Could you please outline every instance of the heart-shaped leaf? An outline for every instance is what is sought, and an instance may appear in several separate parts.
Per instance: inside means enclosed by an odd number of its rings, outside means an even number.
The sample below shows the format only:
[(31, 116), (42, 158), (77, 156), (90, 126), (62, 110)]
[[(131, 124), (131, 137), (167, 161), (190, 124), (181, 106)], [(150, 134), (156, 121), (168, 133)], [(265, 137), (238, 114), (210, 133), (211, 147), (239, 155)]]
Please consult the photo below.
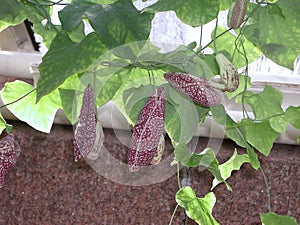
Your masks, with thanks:
[(277, 214), (273, 212), (269, 212), (269, 213), (260, 215), (261, 221), (263, 224), (264, 225), (283, 225), (281, 224), (288, 225), (297, 225), (296, 219), (293, 217), (292, 217), (285, 215), (277, 215)]
[[(61, 104), (58, 91), (57, 90), (46, 96), (44, 96), (36, 105), (36, 92), (31, 85), (22, 81), (17, 81), (6, 83), (4, 87), (1, 92), (1, 97), (4, 104), (10, 103), (20, 99), (20, 100), (12, 104), (7, 106), (10, 112), (14, 114), (18, 119), (27, 123), (34, 128), (45, 133), (49, 133), (51, 129), (54, 119), (56, 113), (59, 108), (61, 108)], [(19, 98), (23, 97), (22, 99)]]
[(216, 200), (215, 196), (213, 192), (206, 194), (204, 198), (197, 198), (195, 193), (193, 189), (189, 186), (185, 186), (180, 189), (176, 194), (176, 202), (182, 207), (186, 210), (186, 215), (195, 221), (199, 224), (204, 225), (217, 225), (219, 224), (215, 219), (212, 214), (212, 209), (216, 201)]

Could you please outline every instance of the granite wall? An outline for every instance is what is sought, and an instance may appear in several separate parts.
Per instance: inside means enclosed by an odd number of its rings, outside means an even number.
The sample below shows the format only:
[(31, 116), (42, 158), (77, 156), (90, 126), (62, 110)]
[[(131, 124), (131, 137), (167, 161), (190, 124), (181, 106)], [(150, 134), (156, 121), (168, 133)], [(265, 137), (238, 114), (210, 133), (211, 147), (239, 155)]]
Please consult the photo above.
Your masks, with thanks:
[[(54, 125), (51, 134), (40, 133), (21, 122), (12, 121), (14, 127), (13, 132), (19, 139), (22, 151), (17, 164), (7, 176), (4, 187), (0, 191), (0, 224), (102, 224), (164, 225), (168, 224), (176, 204), (174, 196), (178, 189), (176, 174), (159, 183), (145, 186), (130, 186), (117, 183), (103, 177), (93, 169), (83, 159), (75, 164), (73, 153), (73, 130), (71, 126)], [(246, 163), (239, 172), (234, 172), (232, 177), (228, 180), (234, 192), (228, 191), (224, 185), (220, 185), (215, 188), (215, 194), (218, 200), (212, 213), (221, 224), (245, 224), (249, 225), (260, 224), (259, 214), (268, 212), (266, 188), (261, 172), (253, 169)], [(271, 193), (271, 205), (274, 212), (281, 214), (288, 214), (296, 217), (298, 222), (300, 221), (300, 167), (300, 146), (296, 146), (276, 144), (268, 158), (261, 157), (262, 166), (268, 179)], [(105, 129), (105, 146), (114, 157), (121, 161), (126, 160), (127, 147), (123, 145), (130, 136), (127, 132), (118, 132), (118, 138), (113, 130)], [(190, 183), (200, 197), (208, 192), (213, 178), (209, 172), (192, 169), (190, 173)], [(220, 162), (227, 160), (236, 146), (231, 141), (225, 140), (217, 156)], [(189, 220), (185, 221), (185, 214), (178, 208), (173, 224), (195, 224)], [(198, 138), (197, 149), (203, 149), (207, 144), (207, 138)], [(172, 152), (171, 144), (167, 140), (165, 157)], [(123, 141), (119, 138), (123, 135)]]

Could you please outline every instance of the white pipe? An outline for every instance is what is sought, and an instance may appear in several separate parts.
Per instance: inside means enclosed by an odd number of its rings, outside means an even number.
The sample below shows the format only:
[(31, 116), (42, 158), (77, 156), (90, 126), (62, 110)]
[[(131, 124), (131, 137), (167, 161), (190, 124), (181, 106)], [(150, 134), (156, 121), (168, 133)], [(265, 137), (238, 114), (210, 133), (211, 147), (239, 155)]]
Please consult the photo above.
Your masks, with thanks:
[(14, 77), (21, 78), (28, 78), (33, 79), (33, 76), (31, 71), (30, 70), (31, 66), (34, 65), (39, 64), (42, 60), (42, 54), (40, 53), (15, 52), (11, 51), (0, 51), (0, 73), (1, 75)]
[[(0, 51), (0, 75), (9, 76), (20, 78), (36, 79), (38, 72), (35, 67), (42, 61), (42, 54), (36, 53), (13, 52), (5, 51)], [(284, 93), (283, 109), (290, 105), (299, 106), (300, 104), (300, 77), (289, 75), (280, 75), (272, 76), (264, 74), (253, 74), (251, 76), (253, 84), (251, 89), (254, 91), (261, 91), (265, 82), (269, 83), (271, 82)], [(113, 103), (109, 101), (109, 103), (99, 108), (99, 113), (100, 121), (105, 128), (122, 129), (129, 130), (130, 128), (125, 118)], [(207, 118), (204, 124), (201, 124), (195, 135), (200, 136), (213, 137), (223, 137), (223, 133), (222, 128), (213, 129), (219, 131), (212, 134), (211, 130), (217, 126), (211, 118)], [(286, 134), (280, 136), (277, 140), (278, 143), (296, 144), (296, 138), (300, 135), (300, 131), (288, 125)], [(228, 114), (232, 116), (234, 119), (239, 120), (242, 115), (234, 101), (230, 100), (227, 105)], [(54, 123), (63, 124), (69, 124), (69, 123), (63, 111), (59, 110), (55, 118)], [(6, 109), (2, 112), (5, 119), (16, 119)]]

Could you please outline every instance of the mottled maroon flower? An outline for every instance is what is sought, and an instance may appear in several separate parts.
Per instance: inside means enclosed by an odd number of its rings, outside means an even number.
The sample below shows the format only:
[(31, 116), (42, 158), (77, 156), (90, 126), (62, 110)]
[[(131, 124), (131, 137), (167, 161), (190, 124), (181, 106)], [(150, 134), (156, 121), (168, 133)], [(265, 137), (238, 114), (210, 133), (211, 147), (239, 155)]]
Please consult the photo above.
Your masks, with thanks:
[(220, 104), (220, 97), (216, 91), (210, 87), (209, 82), (206, 80), (199, 77), (193, 76), (188, 74), (176, 72), (172, 72), (174, 73), (165, 73), (164, 76), (167, 81), (177, 90), (195, 102), (203, 106), (208, 107)]
[(249, 0), (235, 0), (237, 1), (233, 3), (228, 13), (228, 26), (234, 29), (235, 29), (239, 28), (244, 21), (247, 9), (247, 1)]
[(133, 133), (128, 154), (128, 160), (129, 170), (133, 172), (137, 171), (141, 167), (148, 166), (151, 164), (157, 164), (160, 160), (162, 152), (162, 141), (161, 139), (163, 134), (164, 128), (164, 115), (166, 99), (165, 89), (161, 87), (154, 91), (143, 108), (140, 113), (137, 121), (134, 127)]
[(96, 159), (99, 155), (103, 143), (104, 137), (102, 127), (99, 121), (98, 122), (96, 116), (95, 101), (93, 91), (90, 83), (84, 92), (83, 101), (79, 117), (79, 121), (77, 125), (75, 130), (74, 151), (75, 163), (78, 159), (86, 157), (89, 159)]
[(4, 179), (6, 175), (10, 170), (15, 165), (20, 154), (20, 147), (13, 134), (9, 134), (0, 140), (0, 188), (2, 188), (4, 183)]

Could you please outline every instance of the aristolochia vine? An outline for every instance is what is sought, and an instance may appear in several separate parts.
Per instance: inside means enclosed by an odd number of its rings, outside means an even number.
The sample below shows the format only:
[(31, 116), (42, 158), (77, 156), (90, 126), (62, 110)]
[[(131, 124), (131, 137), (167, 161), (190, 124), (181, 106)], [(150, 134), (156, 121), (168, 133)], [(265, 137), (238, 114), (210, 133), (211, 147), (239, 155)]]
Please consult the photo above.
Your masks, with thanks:
[(162, 153), (163, 149), (164, 137), (162, 137), (164, 129), (164, 118), (166, 99), (165, 88), (161, 87), (156, 89), (149, 98), (139, 115), (138, 119), (134, 127), (131, 141), (128, 154), (128, 162), (129, 170), (133, 172), (137, 171), (141, 167), (148, 166), (151, 164), (157, 164), (160, 160)]
[[(39, 66), (40, 75), (35, 89), (30, 85), (17, 82), (7, 83), (0, 94), (5, 106), (17, 117), (36, 129), (45, 132), (49, 132), (57, 109), (63, 109), (71, 123), (74, 123), (72, 104), (77, 92), (78, 83), (85, 75), (95, 86), (90, 85), (85, 89), (78, 123), (75, 130), (74, 153), (76, 161), (83, 157), (92, 160), (99, 157), (104, 137), (96, 109), (109, 101), (113, 101), (126, 117), (132, 122), (139, 110), (130, 108), (135, 100), (141, 101), (140, 94), (152, 92), (152, 84), (163, 85), (168, 91), (168, 100), (163, 88), (156, 89), (140, 113), (135, 126), (128, 154), (129, 170), (135, 171), (142, 167), (159, 163), (164, 149), (164, 119), (166, 131), (174, 146), (175, 164), (191, 168), (206, 167), (220, 183), (229, 178), (233, 170), (239, 170), (242, 164), (250, 162), (254, 169), (258, 169), (260, 164), (255, 150), (268, 156), (273, 144), (279, 133), (286, 133), (286, 124), (291, 123), (295, 128), (300, 129), (300, 106), (289, 106), (286, 111), (282, 109), (283, 96), (280, 90), (267, 86), (261, 93), (254, 93), (249, 89), (251, 82), (247, 66), (263, 54), (274, 62), (291, 69), (300, 51), (300, 45), (294, 40), (299, 40), (300, 1), (290, 0), (234, 0), (230, 1), (218, 0), (187, 1), (183, 0), (159, 0), (142, 10), (136, 8), (132, 1), (117, 0), (105, 1), (87, 0), (83, 1), (73, 0), (66, 1), (0, 0), (0, 30), (21, 23), (26, 19), (32, 22), (35, 32), (42, 36), (48, 50)], [(225, 134), (238, 145), (246, 149), (247, 153), (241, 155), (236, 151), (228, 161), (220, 166), (212, 148), (199, 153), (191, 153), (188, 144), (193, 137), (198, 126), (208, 116), (224, 127)], [(161, 51), (149, 41), (153, 39), (157, 43), (166, 39), (162, 34), (150, 36), (151, 31), (156, 30), (156, 25), (162, 28), (171, 21), (165, 20), (161, 23), (155, 23), (156, 14), (172, 10), (183, 23), (195, 27), (201, 27), (200, 37), (195, 37), (194, 42), (163, 53), (169, 45), (173, 48), (173, 43), (163, 43)], [(176, 195), (176, 202), (185, 209), (185, 214), (200, 224), (218, 224), (211, 213), (216, 200), (213, 193), (209, 193), (203, 198), (196, 197), (196, 193), (189, 187), (182, 187), (178, 173), (178, 183), (180, 189)], [(0, 163), (1, 187), (5, 175), (16, 162), (20, 149), (12, 134), (0, 140), (1, 154)], [(221, 105), (220, 96), (231, 99), (242, 107), (242, 119), (237, 121), (226, 112), (228, 107)], [(283, 224), (296, 224), (296, 220), (292, 221), (288, 218), (274, 217), (273, 212), (261, 216), (261, 223), (266, 224), (275, 224), (278, 220)], [(203, 46), (206, 29), (201, 29), (215, 19), (214, 31), (209, 35), (213, 39), (207, 45)], [(59, 23), (52, 24), (51, 18), (56, 4), (65, 6), (59, 13)], [(220, 22), (219, 15), (228, 9), (227, 26)], [(9, 128), (0, 114), (0, 131)], [(243, 75), (238, 76), (237, 68), (245, 68)], [(84, 32), (86, 26), (92, 26), (91, 32)], [(185, 98), (174, 92), (173, 88), (185, 96)], [(177, 73), (169, 73), (175, 69), (183, 72)], [(232, 92), (225, 95), (220, 92)], [(36, 117), (40, 122), (36, 124)], [(167, 99), (168, 103), (164, 113)], [(163, 78), (163, 73), (168, 85)]]
[(10, 170), (13, 166), (14, 167), (20, 154), (20, 147), (13, 134), (9, 134), (0, 140), (0, 188), (2, 188), (4, 183), (4, 179), (6, 175)]

